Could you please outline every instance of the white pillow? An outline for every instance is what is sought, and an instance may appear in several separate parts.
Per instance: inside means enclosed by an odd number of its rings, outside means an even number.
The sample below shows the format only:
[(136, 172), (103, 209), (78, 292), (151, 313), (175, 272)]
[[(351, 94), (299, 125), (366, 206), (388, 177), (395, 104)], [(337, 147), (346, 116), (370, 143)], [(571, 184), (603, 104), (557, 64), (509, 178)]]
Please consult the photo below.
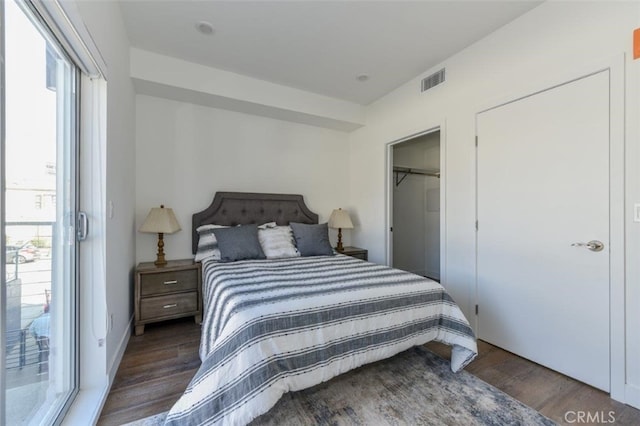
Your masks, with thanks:
[(195, 262), (200, 262), (205, 259), (210, 258), (218, 261), (221, 259), (221, 255), (213, 229), (220, 228), (227, 228), (227, 226), (215, 225), (202, 225), (196, 229), (199, 235), (197, 251), (195, 257)]
[(301, 256), (295, 246), (291, 227), (287, 226), (277, 226), (258, 230), (258, 238), (264, 253), (267, 259), (281, 258), (296, 257)]
[(277, 226), (276, 222), (269, 222), (258, 226), (258, 229), (263, 229), (274, 228)]

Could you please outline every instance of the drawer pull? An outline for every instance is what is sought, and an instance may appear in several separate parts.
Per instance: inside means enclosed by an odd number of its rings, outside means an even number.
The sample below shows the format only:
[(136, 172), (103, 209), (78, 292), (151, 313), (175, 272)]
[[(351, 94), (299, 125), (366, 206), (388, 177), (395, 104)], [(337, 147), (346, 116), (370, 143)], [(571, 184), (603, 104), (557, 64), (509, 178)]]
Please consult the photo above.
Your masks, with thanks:
[(177, 302), (172, 304), (168, 304), (163, 306), (164, 309), (173, 308), (178, 306)]
[(170, 281), (164, 281), (163, 285), (169, 285), (178, 284), (178, 281), (176, 280), (172, 280)]

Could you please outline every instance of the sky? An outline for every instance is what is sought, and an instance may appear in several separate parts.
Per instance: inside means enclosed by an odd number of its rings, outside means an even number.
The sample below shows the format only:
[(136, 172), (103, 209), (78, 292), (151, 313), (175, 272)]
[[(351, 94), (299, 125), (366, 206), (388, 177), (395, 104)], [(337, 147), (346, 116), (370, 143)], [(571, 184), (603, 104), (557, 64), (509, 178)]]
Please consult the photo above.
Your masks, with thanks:
[[(5, 80), (6, 86), (5, 103), (6, 107), (5, 140), (6, 216), (8, 221), (55, 221), (57, 215), (63, 214), (58, 207), (69, 208), (73, 194), (69, 179), (70, 173), (64, 173), (64, 166), (70, 167), (72, 160), (70, 153), (75, 153), (75, 143), (69, 136), (73, 127), (74, 113), (69, 110), (70, 100), (74, 99), (73, 74), (70, 62), (57, 55), (56, 91), (47, 87), (47, 46), (52, 46), (39, 31), (40, 23), (31, 21), (15, 1), (9, 0), (2, 3), (5, 7)], [(65, 90), (65, 81), (70, 82)]]
[(6, 78), (6, 174), (7, 187), (11, 187), (16, 184), (20, 186), (37, 186), (46, 185), (50, 188), (55, 188), (55, 180), (46, 170), (46, 163), (56, 163), (56, 92), (46, 88), (46, 41), (13, 0), (5, 1), (5, 21), (6, 25), (5, 42), (6, 60), (5, 64)]

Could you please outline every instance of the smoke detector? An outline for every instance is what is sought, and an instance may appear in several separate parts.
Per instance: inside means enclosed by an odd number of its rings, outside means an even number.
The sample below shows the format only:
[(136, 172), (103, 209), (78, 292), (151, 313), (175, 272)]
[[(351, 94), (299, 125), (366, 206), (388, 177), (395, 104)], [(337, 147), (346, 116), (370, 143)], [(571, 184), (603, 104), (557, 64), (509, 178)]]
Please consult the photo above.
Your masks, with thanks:
[(212, 35), (214, 32), (214, 28), (212, 24), (210, 22), (206, 21), (200, 21), (195, 24), (195, 26), (196, 30), (202, 34), (207, 35)]

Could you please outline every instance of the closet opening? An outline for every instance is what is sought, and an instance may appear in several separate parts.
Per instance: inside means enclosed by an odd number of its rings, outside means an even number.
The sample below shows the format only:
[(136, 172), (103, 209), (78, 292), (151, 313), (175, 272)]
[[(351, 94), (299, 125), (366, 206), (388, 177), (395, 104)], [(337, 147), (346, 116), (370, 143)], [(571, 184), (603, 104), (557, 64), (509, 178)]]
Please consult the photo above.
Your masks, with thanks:
[(388, 188), (388, 264), (393, 267), (420, 275), (440, 282), (442, 278), (441, 273), (441, 249), (443, 216), (441, 206), (442, 181), (441, 176), (441, 132), (438, 128), (388, 144), (388, 169), (389, 173)]

